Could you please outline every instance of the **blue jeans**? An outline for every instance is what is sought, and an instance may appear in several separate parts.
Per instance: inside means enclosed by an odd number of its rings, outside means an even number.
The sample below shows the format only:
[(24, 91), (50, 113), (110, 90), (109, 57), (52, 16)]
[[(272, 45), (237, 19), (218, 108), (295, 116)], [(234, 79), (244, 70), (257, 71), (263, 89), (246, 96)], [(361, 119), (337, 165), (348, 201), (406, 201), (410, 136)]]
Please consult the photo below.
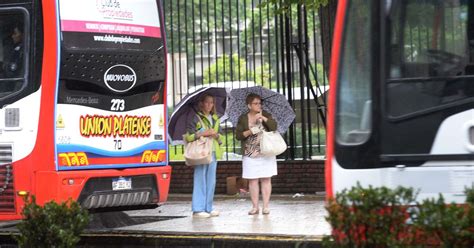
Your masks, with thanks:
[(199, 165), (194, 166), (194, 181), (193, 185), (192, 206), (192, 212), (206, 212), (210, 213), (213, 209), (213, 201), (215, 189), (216, 181), (216, 169), (217, 165), (216, 156), (214, 152), (211, 164)]

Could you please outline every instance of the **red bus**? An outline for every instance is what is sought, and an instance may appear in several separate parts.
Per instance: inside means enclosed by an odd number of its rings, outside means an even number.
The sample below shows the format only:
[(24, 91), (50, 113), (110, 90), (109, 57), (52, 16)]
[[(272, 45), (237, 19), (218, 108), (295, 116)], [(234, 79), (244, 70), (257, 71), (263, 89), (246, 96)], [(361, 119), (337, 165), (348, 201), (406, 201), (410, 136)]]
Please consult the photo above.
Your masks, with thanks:
[(326, 165), (326, 180), (328, 197), (333, 197), (337, 192), (355, 185), (358, 181), (362, 186), (411, 187), (419, 191), (419, 199), (438, 196), (440, 192), (448, 202), (452, 201), (460, 203), (465, 201), (464, 188), (474, 186), (474, 1), (455, 0), (443, 1), (415, 0), (357, 0), (353, 1), (339, 0), (337, 14), (331, 64), (328, 130), (328, 151)]
[(35, 195), (39, 204), (54, 200), (59, 202), (71, 198), (78, 201), (84, 208), (94, 210), (133, 209), (154, 207), (167, 200), (171, 169), (167, 160), (166, 103), (166, 49), (161, 5), (159, 0), (2, 0), (0, 6), (0, 220), (19, 219), (23, 203), (22, 195)]

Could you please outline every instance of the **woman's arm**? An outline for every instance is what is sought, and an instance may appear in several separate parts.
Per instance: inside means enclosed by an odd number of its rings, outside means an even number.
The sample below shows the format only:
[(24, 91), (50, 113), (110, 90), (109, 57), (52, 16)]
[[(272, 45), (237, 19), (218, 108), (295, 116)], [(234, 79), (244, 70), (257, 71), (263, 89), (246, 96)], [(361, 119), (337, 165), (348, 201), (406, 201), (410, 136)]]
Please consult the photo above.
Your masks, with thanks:
[(277, 122), (273, 119), (271, 114), (266, 112), (263, 112), (263, 116), (267, 118), (267, 120), (265, 121), (263, 121), (263, 125), (267, 128), (268, 131), (276, 131), (277, 129)]
[(236, 129), (236, 139), (241, 141), (246, 139), (246, 138), (252, 134), (250, 130), (248, 130), (248, 120), (246, 125), (245, 121), (246, 123), (246, 119), (244, 115), (241, 115), (239, 118), (238, 123)]
[[(220, 125), (220, 123), (216, 125), (218, 125), (218, 131), (217, 129), (216, 137), (215, 137), (219, 145), (222, 145), (223, 143), (223, 142), (222, 138), (224, 134), (223, 135), (222, 129)], [(217, 122), (219, 122), (218, 120)]]

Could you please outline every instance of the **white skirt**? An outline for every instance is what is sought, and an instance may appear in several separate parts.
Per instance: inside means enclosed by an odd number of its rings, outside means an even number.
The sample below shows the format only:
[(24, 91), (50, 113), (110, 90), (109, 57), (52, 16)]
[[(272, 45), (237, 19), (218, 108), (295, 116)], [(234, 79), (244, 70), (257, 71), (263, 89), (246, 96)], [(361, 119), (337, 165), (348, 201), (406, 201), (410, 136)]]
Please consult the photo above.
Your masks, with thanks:
[(268, 178), (277, 175), (277, 167), (276, 156), (262, 157), (257, 157), (253, 158), (245, 156), (243, 156), (243, 160), (242, 162), (243, 166), (243, 170), (242, 177), (247, 179)]

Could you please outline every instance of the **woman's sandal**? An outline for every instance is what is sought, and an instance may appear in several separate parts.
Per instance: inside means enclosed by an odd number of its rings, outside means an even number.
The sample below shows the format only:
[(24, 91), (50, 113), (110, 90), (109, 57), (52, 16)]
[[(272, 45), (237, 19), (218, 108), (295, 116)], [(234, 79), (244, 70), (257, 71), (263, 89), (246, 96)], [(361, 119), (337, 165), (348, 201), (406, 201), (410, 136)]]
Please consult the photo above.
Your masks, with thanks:
[(257, 208), (253, 208), (247, 213), (250, 215), (255, 215), (259, 213), (259, 209)]
[(262, 214), (267, 215), (270, 213), (270, 209), (268, 208), (263, 208), (262, 210)]

